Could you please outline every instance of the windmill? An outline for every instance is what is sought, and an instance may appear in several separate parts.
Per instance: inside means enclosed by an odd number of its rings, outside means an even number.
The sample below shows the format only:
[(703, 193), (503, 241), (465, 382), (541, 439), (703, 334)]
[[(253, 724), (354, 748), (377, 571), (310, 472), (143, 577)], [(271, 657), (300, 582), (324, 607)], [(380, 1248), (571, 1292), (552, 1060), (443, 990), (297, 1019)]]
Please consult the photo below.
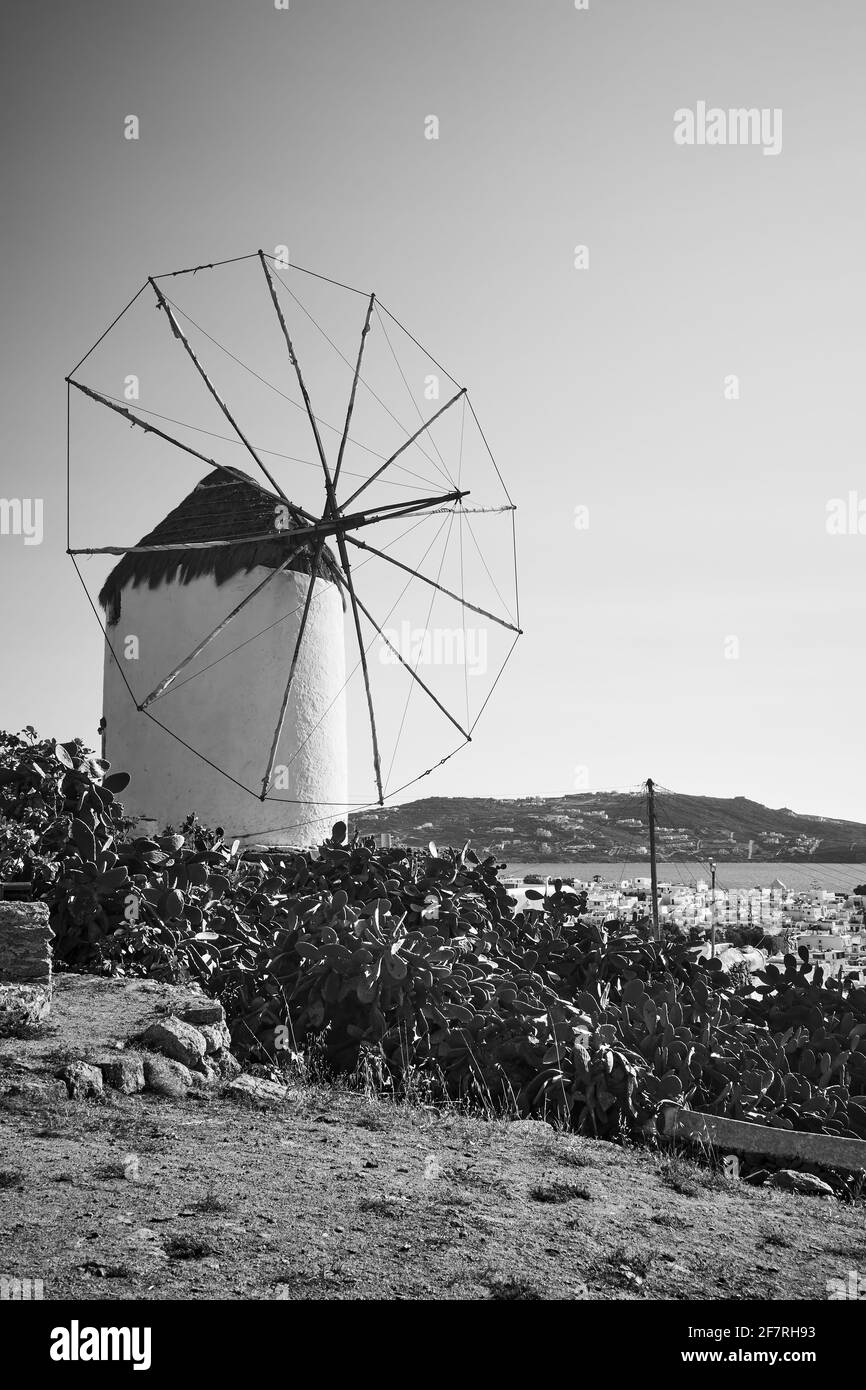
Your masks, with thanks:
[[(261, 252), (150, 277), (68, 376), (68, 551), (105, 636), (104, 754), (133, 778), (124, 801), (133, 814), (161, 829), (192, 811), (248, 843), (300, 845), (318, 842), (335, 820), (401, 793), (466, 747), (520, 635), (513, 504), (467, 394), (377, 297)], [(190, 459), (197, 470), (176, 506), (164, 512)], [(113, 563), (94, 600), (91, 567)], [(71, 545), (72, 525), (86, 527), (94, 544)], [(148, 514), (156, 521), (136, 542), (127, 535)], [(206, 403), (208, 414), (193, 421), (194, 401)], [(118, 420), (129, 426), (119, 449)], [(172, 279), (187, 291), (178, 303)]]

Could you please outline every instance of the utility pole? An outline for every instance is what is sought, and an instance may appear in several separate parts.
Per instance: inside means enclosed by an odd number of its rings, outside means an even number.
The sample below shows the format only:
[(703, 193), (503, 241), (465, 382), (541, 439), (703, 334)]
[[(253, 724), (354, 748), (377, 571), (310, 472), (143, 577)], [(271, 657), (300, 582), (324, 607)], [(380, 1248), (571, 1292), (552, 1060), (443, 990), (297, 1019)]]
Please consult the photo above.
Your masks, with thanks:
[(711, 878), (711, 958), (715, 958), (716, 948), (716, 921), (715, 898), (716, 866), (715, 861), (710, 860)]
[(651, 778), (646, 780), (650, 849), (652, 910), (654, 938), (658, 943), (660, 939), (656, 854), (655, 827), (654, 785)]

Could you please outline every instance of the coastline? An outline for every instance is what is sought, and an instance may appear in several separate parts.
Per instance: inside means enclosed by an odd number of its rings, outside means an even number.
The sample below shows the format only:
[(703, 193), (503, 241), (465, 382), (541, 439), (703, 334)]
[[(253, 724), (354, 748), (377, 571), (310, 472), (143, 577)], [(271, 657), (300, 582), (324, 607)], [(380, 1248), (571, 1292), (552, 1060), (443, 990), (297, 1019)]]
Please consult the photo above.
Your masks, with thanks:
[[(716, 883), (719, 888), (737, 888), (768, 887), (778, 878), (793, 890), (815, 887), (829, 891), (851, 893), (855, 886), (866, 881), (866, 863), (795, 861), (717, 861)], [(514, 877), (523, 880), (527, 874), (539, 874), (541, 878), (572, 877), (590, 882), (597, 873), (604, 882), (619, 882), (624, 879), (649, 876), (649, 861), (643, 859), (625, 861), (549, 862), (506, 862), (499, 877)], [(677, 860), (658, 862), (659, 882), (679, 886), (710, 879), (706, 861)]]

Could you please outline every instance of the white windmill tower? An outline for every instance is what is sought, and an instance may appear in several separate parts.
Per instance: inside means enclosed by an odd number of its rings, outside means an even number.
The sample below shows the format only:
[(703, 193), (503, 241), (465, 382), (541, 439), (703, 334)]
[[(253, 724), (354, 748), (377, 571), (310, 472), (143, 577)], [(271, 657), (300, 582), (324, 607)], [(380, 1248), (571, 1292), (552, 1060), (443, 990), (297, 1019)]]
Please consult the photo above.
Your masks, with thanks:
[[(333, 561), (327, 549), (300, 539), (286, 568), (288, 528), (267, 537), (289, 509), (240, 471), (213, 470), (169, 515), (114, 567), (100, 593), (108, 639), (104, 675), (104, 757), (132, 775), (124, 800), (127, 812), (159, 827), (180, 823), (193, 809), (231, 837), (252, 835), (258, 843), (285, 843), (286, 806), (275, 800), (260, 802), (247, 791), (262, 781), (262, 730), (272, 734), (310, 590), (305, 627), (272, 761), (270, 782), (282, 800), (305, 808), (290, 839), (300, 845), (319, 843), (342, 813), (347, 800), (347, 754), (343, 598)], [(124, 680), (124, 663), (134, 655), (137, 690), (169, 696), (171, 742), (160, 719), (143, 717)], [(224, 658), (249, 642), (255, 651), (243, 665)], [(225, 776), (226, 749), (233, 749), (232, 777)], [(218, 631), (203, 648), (203, 636)], [(155, 705), (144, 695), (145, 710)]]

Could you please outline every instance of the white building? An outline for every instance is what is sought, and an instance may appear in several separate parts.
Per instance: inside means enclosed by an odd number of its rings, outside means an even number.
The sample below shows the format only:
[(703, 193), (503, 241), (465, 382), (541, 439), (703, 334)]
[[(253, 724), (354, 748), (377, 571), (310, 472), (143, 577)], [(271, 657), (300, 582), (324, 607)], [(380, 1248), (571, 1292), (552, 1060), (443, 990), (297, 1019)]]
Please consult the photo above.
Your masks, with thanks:
[(820, 930), (798, 933), (797, 946), (805, 946), (809, 951), (809, 964), (814, 965), (820, 964), (826, 976), (836, 976), (843, 973), (854, 957), (858, 957), (862, 943), (859, 935)]

